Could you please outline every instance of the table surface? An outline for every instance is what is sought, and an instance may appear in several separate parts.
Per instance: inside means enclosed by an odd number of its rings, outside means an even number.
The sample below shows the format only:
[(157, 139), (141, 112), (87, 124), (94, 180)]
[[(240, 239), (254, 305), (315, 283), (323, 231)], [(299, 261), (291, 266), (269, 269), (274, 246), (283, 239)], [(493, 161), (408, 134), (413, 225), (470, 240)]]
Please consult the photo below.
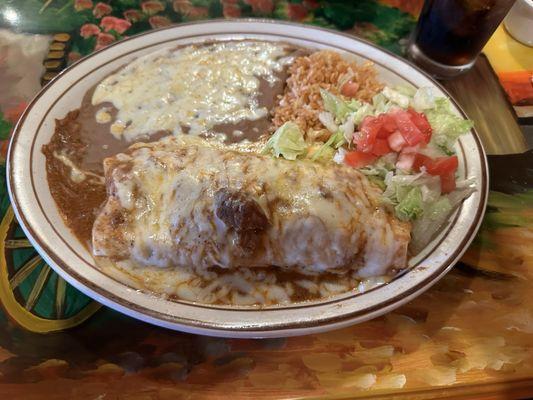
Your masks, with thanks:
[[(432, 288), (408, 304), (380, 318), (335, 332), (285, 339), (253, 340), (228, 340), (173, 332), (145, 324), (98, 305), (69, 286), (47, 267), (25, 239), (13, 218), (3, 181), (0, 190), (0, 300), (5, 310), (0, 313), (0, 399), (70, 399), (285, 398), (375, 398), (414, 399), (447, 398), (496, 399), (533, 397), (533, 152), (529, 151), (511, 105), (486, 56), (480, 56), (472, 72), (444, 84), (474, 121), (488, 153), (492, 176), (489, 206), (481, 231), (459, 264)], [(353, 4), (337, 1), (283, 1), (255, 0), (231, 1), (150, 1), (124, 0), (100, 3), (89, 0), (0, 0), (0, 33), (0, 157), (5, 157), (6, 143), (14, 121), (37, 90), (69, 63), (106, 42), (169, 23), (213, 17), (266, 16), (322, 25), (351, 32), (401, 54), (422, 1), (416, 0), (361, 0)], [(128, 17), (132, 22), (125, 33), (82, 37), (79, 30), (86, 24), (101, 24), (104, 16)]]

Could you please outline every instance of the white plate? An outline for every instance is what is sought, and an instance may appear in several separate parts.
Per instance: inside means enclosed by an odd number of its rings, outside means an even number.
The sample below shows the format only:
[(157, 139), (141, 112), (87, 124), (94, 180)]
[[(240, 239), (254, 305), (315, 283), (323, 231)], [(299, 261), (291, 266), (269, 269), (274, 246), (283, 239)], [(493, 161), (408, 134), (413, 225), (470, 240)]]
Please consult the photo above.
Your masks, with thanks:
[[(40, 148), (49, 141), (54, 131), (55, 119), (64, 118), (67, 112), (79, 107), (83, 96), (87, 90), (113, 71), (135, 58), (165, 46), (209, 40), (252, 38), (288, 42), (319, 49), (333, 49), (357, 60), (370, 60), (375, 63), (381, 79), (389, 84), (410, 84), (416, 87), (431, 86), (442, 96), (449, 96), (443, 88), (425, 74), (398, 57), (353, 37), (329, 30), (288, 23), (243, 20), (239, 21), (216, 21), (186, 24), (145, 33), (112, 45), (81, 60), (63, 72), (38, 94), (26, 110), (16, 127), (10, 147), (8, 159), (8, 179), (9, 191), (17, 218), (32, 243), (43, 257), (64, 279), (89, 296), (110, 307), (138, 319), (168, 328), (195, 333), (229, 337), (277, 337), (313, 333), (342, 327), (367, 320), (385, 313), (407, 302), (426, 290), (446, 273), (458, 260), (472, 240), (482, 219), (487, 197), (488, 178), (486, 158), (479, 139), (474, 131), (461, 137), (457, 146), (459, 161), (459, 174), (461, 178), (476, 178), (477, 190), (459, 208), (441, 234), (410, 262), (412, 268), (387, 284), (358, 295), (347, 294), (321, 301), (260, 309), (196, 304), (191, 302), (166, 300), (131, 288), (105, 275), (96, 267), (91, 255), (76, 239), (66, 226), (58, 212), (47, 183), (45, 160)], [(457, 114), (463, 114), (459, 107), (455, 106)]]

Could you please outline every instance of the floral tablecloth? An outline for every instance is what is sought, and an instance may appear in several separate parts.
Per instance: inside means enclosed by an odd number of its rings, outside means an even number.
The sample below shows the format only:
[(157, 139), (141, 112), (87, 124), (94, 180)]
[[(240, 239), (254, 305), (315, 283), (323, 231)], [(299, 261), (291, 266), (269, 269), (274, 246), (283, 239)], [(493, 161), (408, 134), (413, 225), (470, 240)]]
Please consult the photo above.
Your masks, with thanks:
[[(402, 308), (372, 321), (330, 333), (285, 339), (265, 340), (226, 340), (173, 332), (138, 322), (101, 306), (69, 286), (46, 265), (30, 245), (15, 221), (5, 189), (4, 173), (0, 188), (0, 299), (5, 311), (0, 312), (0, 399), (136, 399), (219, 398), (340, 398), (373, 396), (387, 398), (500, 398), (533, 396), (533, 199), (532, 152), (522, 154), (490, 157), (491, 189), (488, 211), (480, 234), (456, 269), (426, 293)], [(17, 118), (31, 97), (66, 65), (87, 54), (110, 43), (142, 31), (184, 21), (211, 18), (265, 17), (291, 20), (343, 30), (368, 39), (401, 55), (421, 4), (420, 0), (298, 1), (248, 0), (103, 1), (79, 0), (0, 0), (0, 157), (5, 157), (9, 135)], [(530, 95), (516, 95), (516, 86), (505, 85), (505, 71), (515, 71), (523, 63), (494, 65), (514, 103), (528, 101)], [(492, 49), (499, 41), (486, 52), (492, 60), (498, 58)]]

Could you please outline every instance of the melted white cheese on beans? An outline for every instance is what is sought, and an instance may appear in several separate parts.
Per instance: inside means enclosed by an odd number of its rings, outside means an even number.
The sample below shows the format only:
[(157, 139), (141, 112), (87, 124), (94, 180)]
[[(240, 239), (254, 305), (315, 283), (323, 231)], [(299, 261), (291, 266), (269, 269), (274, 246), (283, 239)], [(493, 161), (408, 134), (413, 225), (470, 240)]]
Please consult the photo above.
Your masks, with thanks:
[(117, 117), (110, 127), (111, 132), (115, 137), (133, 141), (139, 137), (156, 131), (165, 130), (178, 134), (182, 132), (183, 127), (187, 127), (190, 134), (199, 134), (207, 131), (217, 124), (236, 123), (242, 120), (255, 120), (268, 115), (268, 109), (259, 106), (257, 96), (261, 77), (271, 85), (277, 80), (276, 75), (291, 58), (285, 57), (286, 51), (283, 45), (265, 42), (245, 41), (232, 41), (199, 46), (193, 45), (181, 48), (168, 48), (152, 53), (140, 58), (108, 77), (96, 87), (91, 104), (96, 105), (106, 102), (112, 103), (118, 111)]

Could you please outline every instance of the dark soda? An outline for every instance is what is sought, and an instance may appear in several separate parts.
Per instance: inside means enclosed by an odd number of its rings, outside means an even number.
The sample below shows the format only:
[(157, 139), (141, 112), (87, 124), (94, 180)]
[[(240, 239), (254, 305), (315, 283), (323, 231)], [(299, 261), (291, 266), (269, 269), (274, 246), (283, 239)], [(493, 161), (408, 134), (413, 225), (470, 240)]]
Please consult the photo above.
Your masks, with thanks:
[(513, 4), (515, 0), (426, 0), (415, 31), (414, 42), (422, 53), (429, 58), (439, 63), (452, 66), (460, 66), (468, 64), (474, 60), (503, 19)]

